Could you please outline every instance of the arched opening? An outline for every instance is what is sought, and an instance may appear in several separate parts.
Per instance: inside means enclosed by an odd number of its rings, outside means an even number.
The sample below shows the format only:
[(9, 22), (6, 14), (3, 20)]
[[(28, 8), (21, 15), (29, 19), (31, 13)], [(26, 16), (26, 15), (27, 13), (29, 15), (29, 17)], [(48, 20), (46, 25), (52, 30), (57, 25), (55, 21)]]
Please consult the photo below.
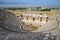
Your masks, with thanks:
[(35, 18), (33, 16), (33, 21), (35, 21)]

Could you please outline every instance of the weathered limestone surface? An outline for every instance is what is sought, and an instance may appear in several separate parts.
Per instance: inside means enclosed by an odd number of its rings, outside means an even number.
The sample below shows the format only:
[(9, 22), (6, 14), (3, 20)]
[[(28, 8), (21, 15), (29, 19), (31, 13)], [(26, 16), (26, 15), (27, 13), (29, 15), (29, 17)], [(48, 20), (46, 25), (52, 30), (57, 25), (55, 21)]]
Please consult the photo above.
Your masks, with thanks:
[(1, 26), (5, 29), (10, 31), (14, 31), (19, 32), (22, 30), (20, 30), (21, 20), (16, 17), (13, 13), (2, 10), (0, 10), (0, 26)]

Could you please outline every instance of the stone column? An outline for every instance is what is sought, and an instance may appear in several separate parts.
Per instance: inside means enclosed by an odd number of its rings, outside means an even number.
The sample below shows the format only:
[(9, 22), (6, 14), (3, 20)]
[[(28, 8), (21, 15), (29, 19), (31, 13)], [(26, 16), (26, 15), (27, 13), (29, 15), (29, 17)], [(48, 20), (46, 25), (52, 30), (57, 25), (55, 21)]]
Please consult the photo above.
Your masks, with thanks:
[(42, 21), (42, 18), (44, 17), (40, 17), (40, 21)]
[(46, 17), (46, 22), (48, 22), (48, 17)]

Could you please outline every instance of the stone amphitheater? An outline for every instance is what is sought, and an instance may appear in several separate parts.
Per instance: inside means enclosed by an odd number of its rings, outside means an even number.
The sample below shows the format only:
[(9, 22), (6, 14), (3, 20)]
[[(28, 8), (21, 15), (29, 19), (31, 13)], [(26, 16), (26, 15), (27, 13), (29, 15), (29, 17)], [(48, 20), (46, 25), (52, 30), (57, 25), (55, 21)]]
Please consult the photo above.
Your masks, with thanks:
[(11, 12), (10, 12), (3, 10), (0, 9), (0, 40), (57, 40), (57, 39), (56, 35), (52, 35), (52, 33), (50, 32), (45, 33), (47, 32), (31, 32), (27, 30), (28, 31), (21, 29), (21, 26), (23, 26), (22, 20), (19, 18), (14, 15), (16, 14), (14, 14)]

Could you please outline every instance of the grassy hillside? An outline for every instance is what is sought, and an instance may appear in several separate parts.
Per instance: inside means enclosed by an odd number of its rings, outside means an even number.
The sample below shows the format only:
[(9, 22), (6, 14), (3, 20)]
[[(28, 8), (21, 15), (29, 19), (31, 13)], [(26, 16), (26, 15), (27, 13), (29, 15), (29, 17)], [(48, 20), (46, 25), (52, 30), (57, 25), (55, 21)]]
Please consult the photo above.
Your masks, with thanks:
[(56, 10), (46, 11), (33, 11), (27, 10), (27, 11), (15, 10), (5, 10), (8, 11), (13, 12), (16, 16), (20, 16), (20, 14), (27, 13), (42, 13), (46, 14), (50, 17), (51, 16), (57, 16), (55, 15), (60, 14), (60, 10)]

